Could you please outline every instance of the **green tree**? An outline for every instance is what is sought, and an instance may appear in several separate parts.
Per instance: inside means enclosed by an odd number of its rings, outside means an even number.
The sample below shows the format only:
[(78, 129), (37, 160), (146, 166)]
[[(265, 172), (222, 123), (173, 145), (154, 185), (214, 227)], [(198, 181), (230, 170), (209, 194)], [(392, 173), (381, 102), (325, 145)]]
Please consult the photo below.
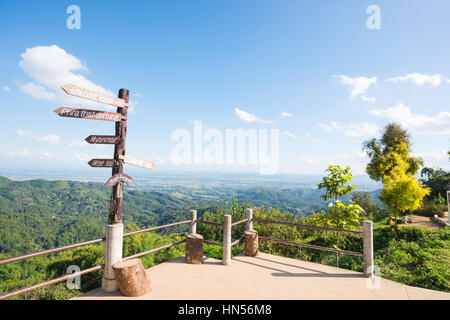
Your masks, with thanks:
[[(334, 202), (330, 203), (328, 211), (322, 211), (312, 216), (311, 221), (318, 225), (329, 226), (336, 228), (354, 230), (358, 228), (360, 224), (359, 219), (359, 215), (364, 213), (364, 211), (359, 205), (355, 204), (350, 200), (347, 204), (340, 201), (338, 198), (346, 195), (358, 187), (349, 183), (352, 179), (352, 174), (348, 165), (344, 170), (338, 165), (329, 165), (325, 172), (328, 172), (328, 175), (324, 177), (318, 185), (318, 189), (326, 189), (325, 195), (322, 196), (325, 201), (333, 198)], [(335, 248), (339, 250), (340, 242), (340, 237), (338, 233)], [(336, 262), (339, 266), (339, 257), (336, 253)]]
[(357, 191), (352, 194), (352, 198), (351, 199), (354, 203), (359, 205), (364, 211), (368, 217), (369, 219), (374, 220), (374, 221), (380, 219), (383, 214), (382, 210), (379, 204), (374, 201), (373, 200), (370, 193), (365, 191)]
[(319, 213), (314, 216), (314, 220), (316, 223), (342, 229), (356, 229), (359, 225), (359, 215), (365, 212), (359, 205), (355, 204), (351, 200), (346, 204), (337, 199), (348, 194), (357, 188), (355, 185), (351, 185), (352, 174), (348, 165), (344, 170), (338, 165), (329, 165), (325, 172), (329, 172), (327, 176), (323, 177), (322, 181), (318, 185), (318, 189), (326, 189), (325, 194), (322, 196), (325, 201), (330, 199), (334, 199), (334, 203), (330, 203), (328, 211)]
[(392, 152), (399, 154), (401, 159), (407, 163), (406, 174), (415, 175), (423, 163), (422, 159), (410, 156), (410, 137), (406, 130), (402, 129), (401, 126), (395, 123), (390, 123), (385, 128), (383, 135), (380, 140), (374, 138), (363, 143), (363, 149), (369, 157), (370, 161), (366, 168), (366, 171), (370, 178), (376, 181), (382, 181), (383, 177), (388, 175), (390, 171), (397, 165), (396, 160), (397, 158), (391, 156)]
[(329, 199), (337, 200), (337, 198), (345, 195), (357, 188), (355, 185), (347, 185), (352, 179), (352, 174), (348, 165), (344, 170), (338, 165), (329, 165), (325, 172), (329, 172), (329, 174), (323, 178), (321, 182), (317, 185), (319, 189), (326, 189), (325, 195), (322, 196), (325, 201)]
[[(423, 197), (429, 193), (429, 189), (421, 185), (414, 176), (418, 171), (423, 162), (420, 158), (410, 157), (410, 138), (406, 130), (402, 129), (398, 124), (392, 123), (387, 125), (382, 137), (379, 141), (373, 139), (364, 143), (364, 149), (370, 158), (370, 162), (367, 166), (366, 171), (372, 179), (383, 182), (384, 187), (381, 192), (380, 198), (395, 216), (404, 214), (409, 211), (417, 208), (421, 205)], [(397, 226), (397, 221), (395, 218), (395, 229)]]
[(425, 185), (430, 188), (430, 194), (426, 197), (430, 200), (434, 200), (437, 202), (442, 202), (438, 199), (445, 197), (447, 192), (450, 188), (450, 173), (440, 168), (436, 169), (425, 167), (421, 170), (421, 182)]

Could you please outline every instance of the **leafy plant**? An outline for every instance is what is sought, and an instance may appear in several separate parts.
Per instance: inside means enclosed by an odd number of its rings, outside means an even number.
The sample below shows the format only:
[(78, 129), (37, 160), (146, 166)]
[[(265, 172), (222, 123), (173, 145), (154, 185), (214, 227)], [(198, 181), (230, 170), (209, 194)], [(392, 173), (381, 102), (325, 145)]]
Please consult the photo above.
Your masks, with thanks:
[(322, 196), (325, 201), (329, 199), (333, 199), (335, 200), (339, 197), (341, 197), (349, 193), (353, 190), (357, 188), (355, 185), (347, 185), (352, 179), (352, 174), (348, 165), (344, 170), (338, 165), (329, 165), (325, 172), (329, 172), (329, 174), (323, 178), (321, 182), (317, 185), (319, 189), (326, 189), (325, 195)]

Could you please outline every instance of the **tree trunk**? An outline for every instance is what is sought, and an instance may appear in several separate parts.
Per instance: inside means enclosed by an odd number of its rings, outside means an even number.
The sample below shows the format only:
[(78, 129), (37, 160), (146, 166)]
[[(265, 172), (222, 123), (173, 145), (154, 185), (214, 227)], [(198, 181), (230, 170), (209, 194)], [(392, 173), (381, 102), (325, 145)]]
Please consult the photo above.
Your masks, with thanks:
[(124, 296), (128, 296), (133, 297), (140, 296), (151, 291), (151, 284), (150, 280), (147, 275), (140, 259), (129, 259), (131, 260), (122, 261), (117, 263), (113, 265), (113, 270), (115, 271), (116, 277), (120, 291)]

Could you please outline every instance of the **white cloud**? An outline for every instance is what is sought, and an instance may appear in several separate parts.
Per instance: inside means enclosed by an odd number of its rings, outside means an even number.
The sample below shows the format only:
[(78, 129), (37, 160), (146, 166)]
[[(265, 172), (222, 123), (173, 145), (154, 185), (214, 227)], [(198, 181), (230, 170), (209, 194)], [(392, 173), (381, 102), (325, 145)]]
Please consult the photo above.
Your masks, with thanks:
[(365, 160), (366, 156), (361, 150), (356, 152), (342, 153), (335, 154), (331, 154), (326, 156), (322, 156), (315, 154), (303, 154), (298, 157), (299, 163), (299, 167), (296, 169), (300, 169), (301, 172), (313, 174), (318, 174), (323, 173), (329, 164), (345, 166), (350, 165), (353, 174), (361, 174), (365, 172), (365, 168), (366, 162)]
[(375, 102), (376, 99), (373, 97), (367, 97), (363, 95), (362, 97), (361, 95), (361, 99), (364, 101), (372, 103)]
[(0, 133), (0, 138), (2, 138), (6, 136), (6, 134)]
[(267, 123), (272, 123), (272, 121), (263, 120), (256, 116), (256, 115), (247, 112), (238, 108), (235, 108), (235, 113), (241, 120), (252, 123), (252, 122)]
[(312, 137), (308, 132), (305, 134), (305, 138), (310, 139), (312, 139), (314, 142), (319, 143), (320, 141), (319, 139)]
[(440, 86), (443, 80), (443, 76), (440, 74), (431, 75), (423, 74), (415, 72), (415, 73), (408, 74), (404, 76), (401, 76), (389, 78), (384, 81), (387, 82), (391, 82), (396, 83), (401, 82), (405, 82), (409, 81), (419, 86), (426, 84), (428, 84), (433, 87)]
[(93, 145), (95, 149), (99, 150), (103, 150), (103, 149), (107, 148), (107, 146), (102, 144), (95, 144)]
[(111, 153), (110, 155), (106, 154), (99, 155), (95, 155), (84, 153), (74, 153), (72, 158), (76, 159), (82, 162), (87, 162), (92, 159), (94, 158), (101, 159), (110, 159), (111, 157)]
[(51, 101), (56, 103), (95, 106), (110, 109), (115, 109), (114, 107), (98, 103), (66, 94), (61, 88), (64, 84), (72, 84), (101, 93), (113, 96), (116, 96), (116, 94), (89, 80), (84, 76), (76, 71), (86, 72), (89, 69), (78, 58), (56, 45), (50, 46), (38, 46), (26, 49), (21, 55), (21, 59), (19, 65), (23, 71), (31, 77), (35, 82), (22, 83), (18, 82), (19, 88), (24, 92), (36, 98)]
[(85, 153), (76, 153), (75, 152), (74, 157), (80, 161), (85, 162), (89, 161), (92, 157), (89, 155)]
[(418, 133), (440, 135), (446, 135), (450, 134), (450, 112), (441, 112), (434, 116), (428, 116), (420, 114), (414, 114), (409, 106), (405, 106), (401, 103), (399, 103), (395, 106), (384, 109), (376, 109), (369, 111), (372, 114), (398, 123), (406, 128)]
[(441, 160), (445, 159), (446, 161), (448, 158), (448, 156), (447, 151), (443, 150), (444, 151), (430, 152), (425, 152), (413, 153), (414, 156), (419, 157), (426, 159)]
[(56, 100), (57, 96), (55, 93), (48, 91), (45, 87), (31, 82), (24, 84), (18, 81), (16, 82), (21, 90), (26, 93), (32, 96), (33, 98), (45, 100), (49, 100), (51, 101)]
[(448, 168), (448, 156), (447, 151), (443, 150), (444, 151), (426, 152), (413, 152), (413, 156), (422, 158), (424, 160), (425, 166), (429, 167), (433, 167)]
[(318, 126), (328, 132), (341, 131), (347, 136), (352, 137), (363, 137), (375, 135), (379, 129), (376, 125), (372, 123), (364, 122), (354, 124), (346, 125), (341, 125), (333, 121), (329, 124), (319, 123)]
[(156, 157), (154, 160), (154, 162), (159, 162), (157, 163), (164, 164), (165, 163), (165, 159), (160, 157)]
[(339, 79), (341, 84), (342, 84), (347, 87), (350, 91), (350, 97), (353, 98), (360, 95), (365, 94), (371, 85), (376, 83), (377, 81), (377, 77), (357, 77), (353, 78), (343, 75), (335, 75), (334, 77)]
[(7, 86), (3, 86), (3, 88), (2, 89), (7, 92), (11, 92), (11, 89)]
[(284, 131), (284, 134), (294, 139), (296, 139), (296, 135), (294, 135), (294, 134), (287, 131)]
[(56, 144), (60, 142), (59, 136), (50, 134), (50, 135), (43, 136), (39, 136), (33, 132), (32, 131), (28, 131), (19, 129), (17, 131), (17, 135), (27, 137), (31, 139), (35, 140), (39, 142), (47, 142), (52, 144)]
[(55, 159), (56, 157), (56, 156), (52, 154), (47, 152), (44, 152), (38, 157), (42, 160), (51, 159)]
[(69, 147), (74, 147), (72, 146), (81, 147), (85, 147), (89, 144), (85, 141), (72, 141), (69, 143)]
[(283, 117), (293, 117), (294, 115), (294, 114), (286, 112), (280, 112), (280, 116)]
[(22, 149), (24, 150), (17, 151), (13, 151), (5, 153), (4, 154), (5, 157), (14, 158), (20, 158), (27, 157), (27, 158), (31, 156), (31, 155), (28, 149)]

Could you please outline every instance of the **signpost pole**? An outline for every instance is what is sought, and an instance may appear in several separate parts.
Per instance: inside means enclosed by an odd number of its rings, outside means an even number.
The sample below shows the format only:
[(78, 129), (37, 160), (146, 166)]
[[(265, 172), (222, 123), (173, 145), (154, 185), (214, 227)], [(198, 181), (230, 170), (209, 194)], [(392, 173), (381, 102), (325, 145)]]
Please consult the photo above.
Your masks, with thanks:
[[(114, 271), (111, 267), (116, 263), (122, 260), (123, 231), (122, 217), (123, 211), (123, 201), (124, 181), (118, 181), (118, 183), (112, 186), (111, 198), (109, 211), (108, 222), (106, 229), (105, 258), (105, 263), (104, 274), (102, 278), (102, 287), (105, 292), (113, 292), (118, 290), (117, 282)], [(123, 166), (124, 162), (119, 156), (125, 157), (125, 145), (127, 129), (127, 106), (117, 108), (117, 113), (123, 114), (122, 120), (115, 122), (115, 135), (119, 137), (119, 142), (115, 145), (114, 152), (114, 161), (112, 169), (112, 176), (119, 174), (123, 174)], [(129, 100), (129, 90), (120, 88), (118, 97), (124, 99), (127, 104)]]

